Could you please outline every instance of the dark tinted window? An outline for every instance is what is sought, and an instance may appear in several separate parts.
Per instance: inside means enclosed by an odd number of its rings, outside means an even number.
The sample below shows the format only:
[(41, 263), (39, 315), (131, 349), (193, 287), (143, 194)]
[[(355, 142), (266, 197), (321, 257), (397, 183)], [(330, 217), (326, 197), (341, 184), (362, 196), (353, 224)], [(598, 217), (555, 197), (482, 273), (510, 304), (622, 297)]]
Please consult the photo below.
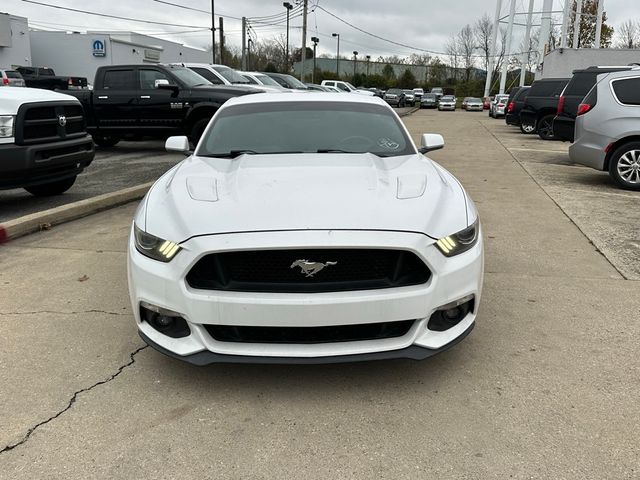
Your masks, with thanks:
[(19, 72), (8, 70), (4, 73), (6, 73), (7, 78), (22, 79), (22, 77)]
[(103, 88), (110, 90), (130, 90), (135, 89), (135, 83), (133, 69), (127, 70), (109, 70), (105, 72), (103, 83)]
[(544, 97), (549, 96), (559, 95), (562, 90), (567, 83), (566, 81), (541, 81), (539, 82), (534, 82), (532, 86), (529, 91), (529, 95), (533, 97), (535, 96)]
[(35, 68), (27, 67), (19, 67), (17, 70), (23, 74), (28, 75), (35, 75), (36, 73), (36, 72)]
[(615, 80), (612, 85), (616, 96), (621, 103), (629, 105), (640, 105), (640, 78), (631, 78), (627, 79)]
[(54, 76), (54, 72), (52, 69), (48, 68), (39, 68), (38, 71), (39, 75), (46, 76)]
[(200, 75), (206, 79), (213, 84), (223, 84), (223, 81), (217, 77), (214, 73), (209, 70), (205, 68), (193, 67), (189, 67), (191, 70)]
[(584, 97), (589, 90), (595, 85), (597, 73), (595, 72), (582, 72), (574, 74), (565, 91), (563, 95), (568, 95), (580, 97)]

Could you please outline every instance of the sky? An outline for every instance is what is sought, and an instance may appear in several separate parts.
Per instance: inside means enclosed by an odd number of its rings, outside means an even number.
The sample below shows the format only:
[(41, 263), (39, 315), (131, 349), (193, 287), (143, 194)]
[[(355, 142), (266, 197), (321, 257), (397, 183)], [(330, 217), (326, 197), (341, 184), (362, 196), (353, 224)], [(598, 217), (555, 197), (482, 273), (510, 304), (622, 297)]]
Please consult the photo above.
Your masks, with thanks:
[[(443, 52), (448, 38), (468, 23), (472, 24), (486, 12), (493, 18), (497, 0), (397, 0), (391, 3), (387, 0), (309, 0), (308, 37), (319, 36), (318, 54), (336, 55), (336, 39), (330, 34), (339, 32), (341, 55), (350, 55), (353, 50), (358, 50), (360, 56), (369, 55), (373, 58), (391, 55), (407, 56), (412, 53)], [(211, 0), (165, 0), (172, 3), (198, 9), (204, 12), (184, 9), (154, 0), (38, 0), (42, 3), (136, 19), (171, 24), (176, 26), (163, 25), (108, 18), (57, 9), (20, 0), (0, 0), (0, 11), (27, 17), (31, 26), (36, 28), (74, 31), (101, 30), (135, 31), (205, 49), (211, 42), (210, 23)], [(241, 17), (248, 17), (258, 42), (286, 32), (286, 24), (282, 22), (285, 10), (282, 0), (215, 0), (215, 14), (224, 16), (226, 40), (228, 44), (241, 45)], [(640, 20), (640, 0), (604, 0), (609, 24), (615, 28), (629, 18)], [(291, 49), (301, 46), (302, 16), (298, 13), (292, 13), (290, 35)], [(328, 12), (361, 29), (407, 46), (394, 45), (361, 32), (335, 18)], [(523, 24), (529, 1), (516, 0), (516, 11), (524, 13), (519, 18)], [(565, 0), (554, 0), (554, 11), (562, 11)], [(523, 36), (524, 26), (515, 26), (514, 37)], [(503, 0), (502, 16), (507, 16), (509, 0)], [(543, 0), (534, 0), (534, 10), (542, 10)], [(300, 10), (295, 7), (302, 0), (288, 0), (295, 6), (293, 12)]]

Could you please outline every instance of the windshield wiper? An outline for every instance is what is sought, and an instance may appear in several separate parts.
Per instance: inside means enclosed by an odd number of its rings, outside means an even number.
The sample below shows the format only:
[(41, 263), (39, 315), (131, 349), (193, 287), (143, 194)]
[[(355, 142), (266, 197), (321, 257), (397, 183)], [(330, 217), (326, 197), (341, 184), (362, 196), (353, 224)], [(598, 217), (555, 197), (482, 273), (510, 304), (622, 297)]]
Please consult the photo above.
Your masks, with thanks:
[(252, 150), (244, 149), (242, 150), (232, 150), (227, 153), (198, 154), (198, 156), (204, 157), (217, 158), (235, 158), (242, 155), (246, 154), (250, 155), (262, 155), (285, 154), (294, 154), (305, 153), (302, 151), (286, 151), (264, 152), (257, 152)]
[(351, 154), (362, 153), (366, 153), (364, 152), (360, 152), (350, 151), (339, 149), (319, 149), (315, 152), (318, 153), (344, 153)]

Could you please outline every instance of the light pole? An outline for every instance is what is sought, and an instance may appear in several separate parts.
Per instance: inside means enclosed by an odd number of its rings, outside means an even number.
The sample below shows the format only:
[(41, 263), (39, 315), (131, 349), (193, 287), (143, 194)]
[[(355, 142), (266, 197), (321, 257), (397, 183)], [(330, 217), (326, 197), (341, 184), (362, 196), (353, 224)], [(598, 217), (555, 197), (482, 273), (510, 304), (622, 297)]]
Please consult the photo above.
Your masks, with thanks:
[(317, 37), (311, 37), (311, 41), (313, 42), (313, 64), (312, 79), (312, 83), (315, 83), (316, 60), (316, 49), (317, 45), (319, 42), (319, 38)]
[(370, 55), (366, 55), (366, 58), (365, 56), (367, 63), (367, 78), (369, 75), (370, 60), (371, 56)]
[(337, 45), (336, 64), (336, 75), (338, 79), (340, 78), (339, 73), (339, 53), (340, 35), (337, 33), (332, 33), (332, 37), (337, 37)]
[(293, 7), (293, 5), (289, 2), (283, 2), (283, 5), (286, 9), (287, 18), (286, 22), (287, 28), (286, 26), (287, 31), (286, 36), (286, 56), (285, 60), (287, 72), (289, 68), (289, 25), (290, 11)]
[(354, 57), (354, 72), (353, 74), (355, 79), (357, 63), (357, 59), (358, 51), (353, 51)]

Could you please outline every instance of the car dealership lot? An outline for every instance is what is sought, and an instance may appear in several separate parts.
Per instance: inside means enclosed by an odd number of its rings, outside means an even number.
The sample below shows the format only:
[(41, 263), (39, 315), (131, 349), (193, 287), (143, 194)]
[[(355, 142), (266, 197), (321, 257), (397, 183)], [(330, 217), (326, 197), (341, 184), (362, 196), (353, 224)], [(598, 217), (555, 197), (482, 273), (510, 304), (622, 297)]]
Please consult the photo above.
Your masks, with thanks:
[[(614, 188), (606, 174), (567, 165), (566, 144), (540, 141), (481, 113), (421, 111), (404, 119), (416, 141), (422, 132), (442, 132), (448, 145), (431, 156), (460, 178), (480, 209), (486, 243), (485, 287), (476, 329), (454, 349), (422, 362), (396, 361), (330, 366), (262, 366), (218, 365), (199, 369), (167, 358), (144, 346), (136, 335), (126, 285), (125, 248), (134, 205), (124, 206), (9, 243), (0, 249), (0, 312), (2, 321), (0, 369), (0, 478), (196, 478), (480, 478), (634, 478), (640, 461), (637, 340), (639, 332), (638, 259), (638, 209), (627, 208), (640, 196)], [(156, 146), (151, 159), (136, 153), (143, 165), (162, 155)]]

